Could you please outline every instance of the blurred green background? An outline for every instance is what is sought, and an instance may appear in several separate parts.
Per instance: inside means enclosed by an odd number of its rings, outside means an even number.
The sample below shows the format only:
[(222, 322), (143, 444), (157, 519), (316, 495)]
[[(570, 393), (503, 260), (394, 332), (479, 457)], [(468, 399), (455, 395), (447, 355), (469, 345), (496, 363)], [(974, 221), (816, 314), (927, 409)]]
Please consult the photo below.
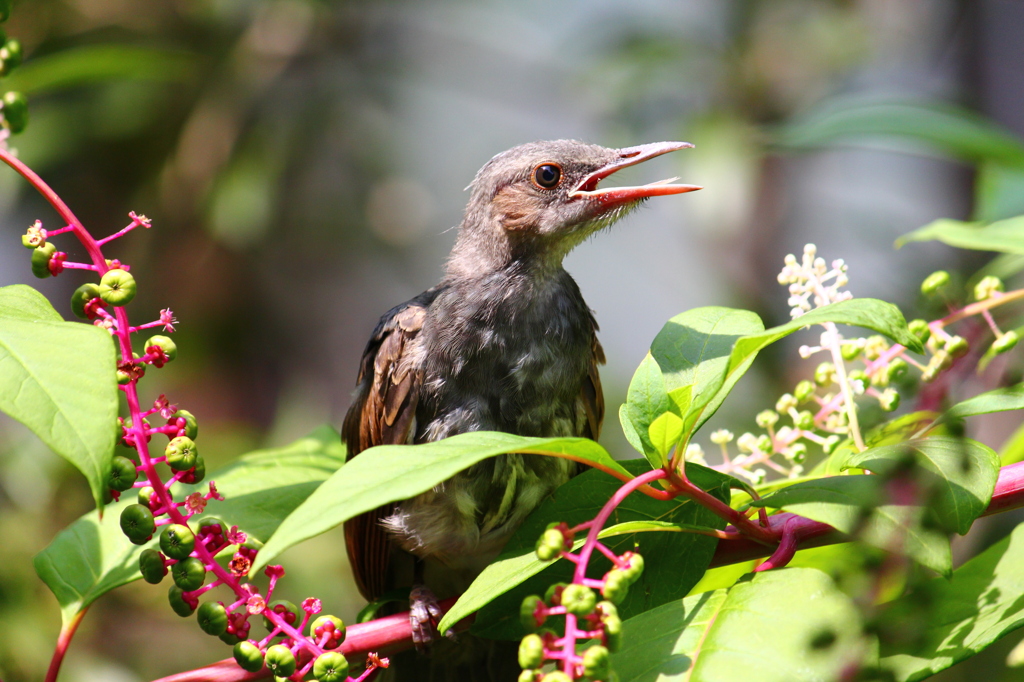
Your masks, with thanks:
[[(951, 103), (974, 110), (1014, 133), (1024, 134), (1024, 3), (1013, 0), (698, 0), (570, 1), (38, 0), (16, 3), (6, 31), (24, 44), (26, 63), (1, 85), (30, 95), (30, 127), (12, 143), (98, 237), (124, 226), (130, 209), (147, 214), (155, 226), (116, 243), (108, 252), (131, 264), (140, 284), (132, 319), (141, 322), (170, 306), (179, 319), (179, 360), (141, 383), (144, 398), (163, 393), (200, 417), (204, 455), (212, 469), (255, 447), (285, 443), (326, 422), (338, 427), (349, 403), (360, 352), (380, 313), (437, 282), (474, 173), (491, 155), (524, 141), (572, 136), (612, 147), (679, 138), (698, 146), (631, 171), (642, 182), (673, 175), (706, 188), (690, 196), (656, 201), (577, 250), (566, 262), (597, 315), (609, 363), (603, 374), (609, 412), (604, 443), (619, 456), (629, 452), (614, 416), (633, 370), (664, 321), (691, 306), (725, 305), (755, 309), (772, 325), (786, 319), (785, 291), (774, 283), (784, 255), (813, 240), (824, 257), (847, 260), (854, 294), (890, 299), (915, 315), (917, 281), (937, 267), (974, 269), (985, 258), (929, 243), (892, 250), (893, 239), (938, 217), (965, 218), (980, 210), (973, 200), (976, 181), (1003, 188), (984, 217), (1020, 212), (1020, 176), (989, 165), (952, 160), (930, 147), (888, 137), (798, 151), (777, 145), (779, 131), (835, 107), (892, 98)], [(31, 569), (31, 558), (64, 526), (91, 507), (85, 482), (18, 424), (0, 420), (0, 678), (7, 682), (42, 678), (60, 624), (57, 606)], [(167, 609), (164, 590), (137, 583), (102, 598), (86, 617), (61, 674), (65, 682), (148, 680), (228, 656), (228, 649)], [(0, 286), (24, 281), (39, 288), (70, 318), (66, 303), (81, 275), (34, 281), (18, 237), (36, 217), (57, 228), (56, 216), (14, 173), (0, 170)], [(320, 538), (285, 555), (284, 590), (294, 601), (315, 593), (338, 615), (351, 617), (361, 605), (347, 572), (340, 535)], [(797, 340), (762, 359), (709, 427), (749, 428), (752, 415), (807, 372), (793, 352)], [(1000, 649), (940, 675), (942, 680), (1019, 679), (1002, 665), (1012, 637)], [(1013, 424), (994, 418), (982, 423), (978, 438), (998, 447)], [(973, 552), (977, 539), (962, 543), (961, 557)]]

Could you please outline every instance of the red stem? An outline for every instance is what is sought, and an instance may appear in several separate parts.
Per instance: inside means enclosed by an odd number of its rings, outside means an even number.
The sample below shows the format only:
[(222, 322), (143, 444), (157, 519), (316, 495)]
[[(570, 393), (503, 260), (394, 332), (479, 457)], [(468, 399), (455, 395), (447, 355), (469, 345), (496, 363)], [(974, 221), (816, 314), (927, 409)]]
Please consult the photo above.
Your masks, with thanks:
[(63, 625), (57, 640), (53, 656), (45, 678), (45, 682), (56, 682), (61, 665), (71, 640), (88, 608), (86, 607), (74, 615), (71, 620)]

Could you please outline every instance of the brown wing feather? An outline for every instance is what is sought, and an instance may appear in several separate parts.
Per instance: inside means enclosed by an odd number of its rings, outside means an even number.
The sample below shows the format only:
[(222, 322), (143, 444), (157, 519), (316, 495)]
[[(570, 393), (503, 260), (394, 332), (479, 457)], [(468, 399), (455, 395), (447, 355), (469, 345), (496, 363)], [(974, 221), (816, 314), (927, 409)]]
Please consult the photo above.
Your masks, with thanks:
[[(418, 336), (426, 316), (426, 308), (436, 293), (432, 290), (384, 314), (364, 352), (359, 377), (356, 397), (345, 419), (343, 431), (350, 458), (375, 445), (410, 443), (414, 436), (416, 411), (422, 375), (418, 350), (420, 341)], [(346, 546), (354, 576), (361, 593), (370, 601), (378, 597), (385, 591), (391, 547), (380, 520), (394, 512), (394, 504), (389, 504), (345, 522)]]

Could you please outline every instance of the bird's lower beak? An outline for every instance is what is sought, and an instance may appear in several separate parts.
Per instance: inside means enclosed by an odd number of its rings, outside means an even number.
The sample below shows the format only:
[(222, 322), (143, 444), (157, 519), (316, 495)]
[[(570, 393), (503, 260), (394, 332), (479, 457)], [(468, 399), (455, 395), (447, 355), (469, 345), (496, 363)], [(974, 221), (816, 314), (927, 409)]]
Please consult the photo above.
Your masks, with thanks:
[(619, 149), (619, 159), (586, 176), (569, 196), (573, 198), (585, 199), (598, 205), (606, 210), (624, 204), (641, 200), (650, 197), (684, 193), (702, 189), (699, 185), (673, 184), (678, 178), (671, 178), (640, 186), (617, 187), (598, 189), (599, 182), (617, 171), (669, 152), (694, 147), (688, 142), (659, 142)]

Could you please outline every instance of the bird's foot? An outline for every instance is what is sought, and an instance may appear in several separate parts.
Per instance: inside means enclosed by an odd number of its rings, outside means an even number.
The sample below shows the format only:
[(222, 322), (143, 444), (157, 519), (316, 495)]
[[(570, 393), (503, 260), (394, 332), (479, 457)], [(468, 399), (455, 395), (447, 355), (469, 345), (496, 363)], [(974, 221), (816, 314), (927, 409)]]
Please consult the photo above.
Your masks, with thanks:
[(409, 595), (410, 608), (409, 615), (413, 641), (417, 650), (424, 651), (437, 637), (437, 627), (443, 614), (438, 604), (438, 600), (432, 591), (424, 585), (417, 585), (412, 588)]

